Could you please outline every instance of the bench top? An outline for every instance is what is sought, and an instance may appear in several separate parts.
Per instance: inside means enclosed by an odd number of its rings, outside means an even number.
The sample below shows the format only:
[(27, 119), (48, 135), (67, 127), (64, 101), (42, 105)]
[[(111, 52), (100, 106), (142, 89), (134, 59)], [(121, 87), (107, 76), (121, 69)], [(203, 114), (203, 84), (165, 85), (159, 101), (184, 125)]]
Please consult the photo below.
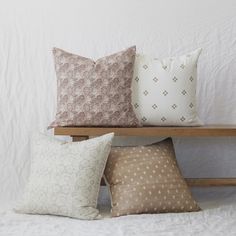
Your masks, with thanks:
[(228, 136), (236, 136), (236, 125), (203, 125), (205, 126), (193, 127), (169, 127), (171, 126), (165, 127), (143, 127), (127, 128), (121, 127), (123, 128), (113, 127), (57, 127), (53, 130), (55, 135), (78, 136), (97, 136), (112, 132), (117, 136), (141, 136), (145, 137), (152, 136), (162, 137), (160, 136), (183, 137), (199, 137), (203, 136), (207, 137)]

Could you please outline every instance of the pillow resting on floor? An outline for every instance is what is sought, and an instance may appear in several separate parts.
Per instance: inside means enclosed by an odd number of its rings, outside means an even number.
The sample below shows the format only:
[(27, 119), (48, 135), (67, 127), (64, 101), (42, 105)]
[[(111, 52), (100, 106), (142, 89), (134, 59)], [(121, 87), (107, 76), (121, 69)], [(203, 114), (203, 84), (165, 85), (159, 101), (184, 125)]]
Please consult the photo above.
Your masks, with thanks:
[(169, 138), (153, 145), (130, 147), (113, 147), (108, 159), (105, 171), (105, 179), (110, 189), (112, 206), (112, 216), (117, 216), (133, 214), (148, 213), (181, 212), (188, 212), (201, 210), (193, 198), (185, 180), (182, 176), (177, 164), (172, 140)]
[(113, 133), (80, 142), (72, 142), (66, 143), (41, 134), (34, 136), (32, 142), (32, 160), (30, 177), (24, 193), (23, 198), (14, 211), (20, 213), (43, 214), (48, 214), (66, 216), (81, 219), (95, 219), (99, 217), (99, 212), (96, 208), (98, 195), (100, 187), (100, 183), (110, 150), (113, 137)]

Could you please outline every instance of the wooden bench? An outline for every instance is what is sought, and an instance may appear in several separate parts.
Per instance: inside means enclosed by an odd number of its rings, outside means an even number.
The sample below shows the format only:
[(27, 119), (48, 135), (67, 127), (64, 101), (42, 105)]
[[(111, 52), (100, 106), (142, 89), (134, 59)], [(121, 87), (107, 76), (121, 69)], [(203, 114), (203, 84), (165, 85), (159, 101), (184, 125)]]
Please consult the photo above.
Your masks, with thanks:
[[(206, 125), (208, 126), (194, 127), (152, 127), (130, 128), (117, 128), (95, 127), (58, 127), (54, 129), (54, 134), (56, 135), (71, 136), (73, 141), (79, 141), (87, 139), (91, 136), (97, 136), (112, 132), (117, 136), (125, 136), (154, 137), (223, 137), (236, 136), (236, 125)], [(236, 186), (236, 176), (231, 178), (186, 178), (186, 180), (190, 186), (199, 186), (203, 187), (216, 186)]]

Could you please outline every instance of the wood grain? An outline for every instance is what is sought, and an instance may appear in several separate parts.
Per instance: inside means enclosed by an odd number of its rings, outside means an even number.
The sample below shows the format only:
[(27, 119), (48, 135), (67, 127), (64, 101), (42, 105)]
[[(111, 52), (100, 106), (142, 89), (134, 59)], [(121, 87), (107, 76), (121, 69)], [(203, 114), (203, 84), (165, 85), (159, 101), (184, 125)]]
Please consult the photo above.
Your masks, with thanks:
[(176, 136), (181, 137), (208, 137), (231, 136), (236, 136), (236, 125), (207, 125), (209, 126), (193, 127), (152, 127), (130, 128), (122, 128), (90, 127), (58, 127), (54, 129), (54, 134), (57, 135), (81, 136), (97, 136), (112, 132), (117, 136), (142, 136), (149, 137), (154, 136), (159, 137), (163, 136), (176, 137)]
[(186, 180), (189, 186), (202, 187), (207, 187), (224, 186), (236, 186), (236, 178), (187, 178)]
[(81, 141), (89, 139), (89, 136), (72, 136), (72, 141), (75, 142)]

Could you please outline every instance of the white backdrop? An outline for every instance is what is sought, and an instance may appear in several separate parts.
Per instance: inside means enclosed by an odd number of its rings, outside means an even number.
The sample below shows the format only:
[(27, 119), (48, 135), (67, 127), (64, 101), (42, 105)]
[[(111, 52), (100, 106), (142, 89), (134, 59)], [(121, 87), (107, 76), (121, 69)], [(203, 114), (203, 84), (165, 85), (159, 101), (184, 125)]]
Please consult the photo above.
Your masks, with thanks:
[[(132, 45), (137, 45), (138, 52), (151, 54), (161, 57), (180, 55), (197, 48), (202, 47), (204, 51), (200, 57), (199, 66), (198, 100), (200, 117), (206, 123), (218, 123), (231, 124), (236, 123), (236, 12), (236, 0), (230, 0), (140, 0), (34, 0), (0, 0), (0, 137), (0, 203), (4, 204), (16, 199), (22, 191), (29, 172), (30, 156), (30, 134), (35, 131), (47, 132), (46, 128), (54, 118), (56, 106), (56, 80), (51, 52), (51, 48), (55, 46), (88, 57), (97, 58), (120, 50)], [(226, 137), (217, 139), (175, 139), (175, 143), (178, 159), (185, 176), (197, 177), (218, 176), (236, 176), (236, 139)], [(148, 142), (151, 140), (142, 140)]]

